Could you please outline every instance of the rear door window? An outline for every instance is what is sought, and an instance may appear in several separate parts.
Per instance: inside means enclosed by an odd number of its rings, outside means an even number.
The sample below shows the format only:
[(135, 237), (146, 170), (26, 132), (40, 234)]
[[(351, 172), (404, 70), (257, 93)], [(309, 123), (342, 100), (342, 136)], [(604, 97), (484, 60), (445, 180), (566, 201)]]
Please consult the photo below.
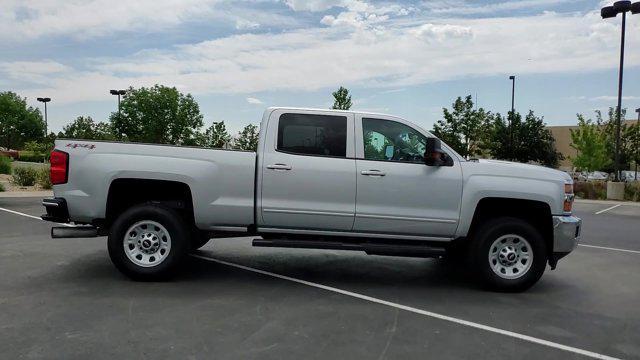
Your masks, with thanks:
[(278, 126), (277, 149), (279, 151), (295, 154), (317, 156), (346, 157), (347, 135), (347, 118), (342, 116), (287, 113), (280, 116)]

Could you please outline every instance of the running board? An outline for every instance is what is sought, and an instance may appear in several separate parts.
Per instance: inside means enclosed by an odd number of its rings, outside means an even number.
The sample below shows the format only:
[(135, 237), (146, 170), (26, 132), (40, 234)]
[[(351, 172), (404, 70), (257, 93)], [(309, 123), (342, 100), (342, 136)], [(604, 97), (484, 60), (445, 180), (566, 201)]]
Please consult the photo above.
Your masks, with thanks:
[(80, 226), (78, 227), (52, 227), (51, 232), (51, 238), (89, 238), (98, 236), (98, 228), (91, 226)]
[(340, 250), (363, 251), (370, 255), (400, 256), (407, 257), (443, 257), (446, 253), (445, 248), (419, 245), (396, 244), (363, 242), (365, 243), (351, 243), (332, 241), (302, 240), (293, 240), (263, 239), (259, 238), (252, 241), (252, 245), (256, 247), (271, 247), (294, 248)]

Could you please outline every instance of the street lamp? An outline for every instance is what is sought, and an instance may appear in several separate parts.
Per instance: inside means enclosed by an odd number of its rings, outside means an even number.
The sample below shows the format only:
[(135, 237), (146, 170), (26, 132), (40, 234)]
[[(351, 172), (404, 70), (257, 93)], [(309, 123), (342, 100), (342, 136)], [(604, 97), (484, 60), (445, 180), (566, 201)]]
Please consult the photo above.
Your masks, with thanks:
[(620, 166), (619, 162), (620, 148), (621, 116), (622, 87), (623, 81), (624, 51), (626, 20), (626, 13), (630, 11), (632, 14), (636, 14), (640, 13), (640, 1), (636, 2), (632, 4), (631, 1), (617, 1), (611, 6), (606, 6), (601, 9), (601, 17), (604, 19), (616, 17), (618, 13), (622, 15), (621, 42), (620, 51), (619, 80), (618, 78), (618, 97), (616, 113), (616, 133), (615, 156), (615, 182), (619, 181), (620, 177)]
[(511, 108), (511, 116), (508, 117), (509, 135), (509, 152), (513, 152), (512, 146), (513, 142), (512, 129), (512, 118), (515, 117), (515, 108), (514, 104), (515, 94), (515, 75), (512, 75), (508, 77), (510, 78), (508, 79), (512, 80), (512, 87)]
[(44, 103), (45, 111), (45, 131), (44, 136), (46, 137), (48, 132), (47, 128), (48, 128), (47, 109), (47, 103), (51, 101), (51, 98), (45, 97), (46, 98), (39, 97), (38, 96), (37, 101), (42, 102)]
[(110, 90), (110, 94), (113, 95), (117, 95), (118, 99), (118, 115), (120, 118), (120, 101), (121, 95), (125, 95), (126, 94), (126, 90)]

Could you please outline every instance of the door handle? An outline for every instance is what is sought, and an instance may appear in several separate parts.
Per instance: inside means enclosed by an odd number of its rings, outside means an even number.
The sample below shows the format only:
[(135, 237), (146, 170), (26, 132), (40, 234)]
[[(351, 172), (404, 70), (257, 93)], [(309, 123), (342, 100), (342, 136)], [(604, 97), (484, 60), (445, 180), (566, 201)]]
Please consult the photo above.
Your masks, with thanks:
[(379, 176), (381, 177), (386, 175), (386, 173), (379, 170), (375, 170), (365, 170), (361, 171), (362, 176), (363, 175), (370, 176)]
[(290, 170), (293, 168), (290, 166), (285, 164), (277, 163), (278, 164), (267, 165), (267, 169), (278, 170)]

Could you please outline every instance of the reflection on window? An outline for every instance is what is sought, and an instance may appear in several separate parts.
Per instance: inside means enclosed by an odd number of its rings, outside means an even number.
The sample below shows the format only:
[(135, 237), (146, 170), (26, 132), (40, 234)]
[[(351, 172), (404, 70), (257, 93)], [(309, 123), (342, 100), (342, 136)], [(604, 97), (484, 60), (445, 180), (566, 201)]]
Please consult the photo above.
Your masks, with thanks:
[(346, 157), (346, 146), (347, 118), (343, 116), (336, 116), (286, 113), (279, 117), (277, 149), (295, 154)]
[(424, 136), (408, 126), (394, 121), (369, 118), (363, 118), (364, 158), (368, 160), (399, 161), (420, 163), (424, 163), (424, 156), (426, 140)]

